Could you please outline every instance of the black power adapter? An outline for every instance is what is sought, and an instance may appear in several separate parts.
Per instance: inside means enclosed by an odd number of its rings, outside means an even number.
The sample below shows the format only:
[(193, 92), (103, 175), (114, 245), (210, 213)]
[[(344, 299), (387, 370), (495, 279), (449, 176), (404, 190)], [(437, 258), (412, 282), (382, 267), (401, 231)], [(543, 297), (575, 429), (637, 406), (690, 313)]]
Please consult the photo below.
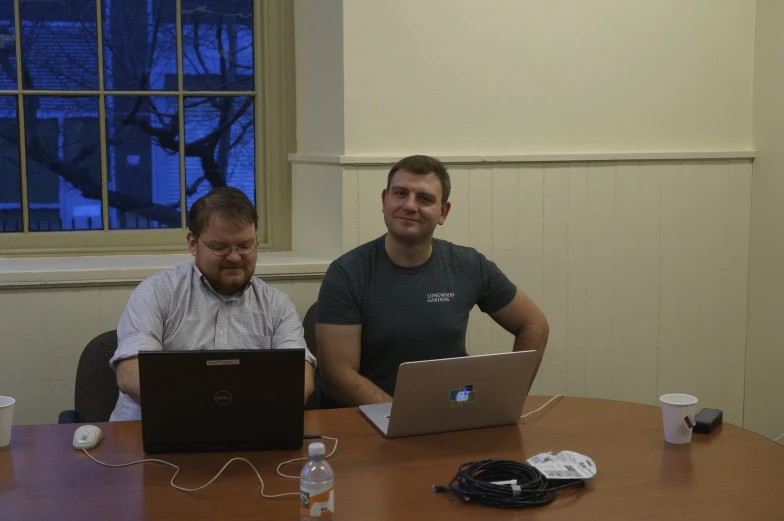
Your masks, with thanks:
[(723, 417), (723, 411), (718, 409), (703, 408), (703, 409), (699, 411), (695, 417), (695, 425), (692, 432), (696, 433), (707, 434), (713, 431), (716, 427), (722, 423)]

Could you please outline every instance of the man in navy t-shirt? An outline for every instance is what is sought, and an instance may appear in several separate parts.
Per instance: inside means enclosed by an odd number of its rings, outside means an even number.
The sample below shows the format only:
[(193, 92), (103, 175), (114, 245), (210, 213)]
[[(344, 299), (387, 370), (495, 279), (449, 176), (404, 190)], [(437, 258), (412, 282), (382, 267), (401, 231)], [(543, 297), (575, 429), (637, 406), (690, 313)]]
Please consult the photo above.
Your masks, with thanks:
[(388, 233), (345, 254), (331, 264), (321, 285), (316, 313), (318, 356), (325, 389), (331, 399), (342, 405), (359, 405), (392, 401), (399, 364), (404, 362), (466, 356), (465, 340), (469, 313), (475, 304), (515, 337), (513, 350), (537, 350), (543, 356), (549, 331), (547, 321), (537, 306), (502, 273), (495, 264), (474, 249), (433, 238), (435, 227), (444, 224), (451, 207), (449, 175), (441, 162), (434, 158), (418, 155), (402, 159), (389, 171), (387, 188), (382, 191), (382, 207)]

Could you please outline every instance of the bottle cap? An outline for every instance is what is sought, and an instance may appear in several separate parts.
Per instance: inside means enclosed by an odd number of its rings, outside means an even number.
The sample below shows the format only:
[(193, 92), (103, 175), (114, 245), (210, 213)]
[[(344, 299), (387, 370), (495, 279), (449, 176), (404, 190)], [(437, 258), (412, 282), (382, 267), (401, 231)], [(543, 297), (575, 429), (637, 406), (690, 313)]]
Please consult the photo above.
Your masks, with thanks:
[(314, 442), (309, 445), (308, 451), (311, 458), (325, 455), (325, 445), (320, 442)]

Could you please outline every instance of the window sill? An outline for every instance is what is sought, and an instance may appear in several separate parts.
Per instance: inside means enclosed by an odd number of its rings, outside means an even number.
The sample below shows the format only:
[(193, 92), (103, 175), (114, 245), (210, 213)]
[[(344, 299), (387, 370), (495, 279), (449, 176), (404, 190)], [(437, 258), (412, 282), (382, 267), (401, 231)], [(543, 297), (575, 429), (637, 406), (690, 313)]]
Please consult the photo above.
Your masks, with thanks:
[[(135, 285), (149, 276), (179, 264), (189, 262), (193, 257), (188, 254), (159, 254), (149, 255), (72, 257), (10, 258), (0, 259), (0, 289), (23, 288), (80, 287)], [(318, 279), (322, 278), (331, 261), (290, 252), (271, 252), (258, 254), (255, 275), (267, 280), (287, 280)]]

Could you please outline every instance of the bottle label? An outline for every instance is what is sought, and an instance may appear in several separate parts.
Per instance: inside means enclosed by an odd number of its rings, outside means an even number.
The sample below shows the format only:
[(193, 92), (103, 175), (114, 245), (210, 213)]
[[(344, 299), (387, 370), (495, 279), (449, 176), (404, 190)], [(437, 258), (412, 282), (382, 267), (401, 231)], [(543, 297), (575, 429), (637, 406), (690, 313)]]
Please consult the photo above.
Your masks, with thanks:
[(326, 490), (314, 493), (301, 489), (301, 514), (313, 517), (331, 516), (334, 512), (334, 486)]

